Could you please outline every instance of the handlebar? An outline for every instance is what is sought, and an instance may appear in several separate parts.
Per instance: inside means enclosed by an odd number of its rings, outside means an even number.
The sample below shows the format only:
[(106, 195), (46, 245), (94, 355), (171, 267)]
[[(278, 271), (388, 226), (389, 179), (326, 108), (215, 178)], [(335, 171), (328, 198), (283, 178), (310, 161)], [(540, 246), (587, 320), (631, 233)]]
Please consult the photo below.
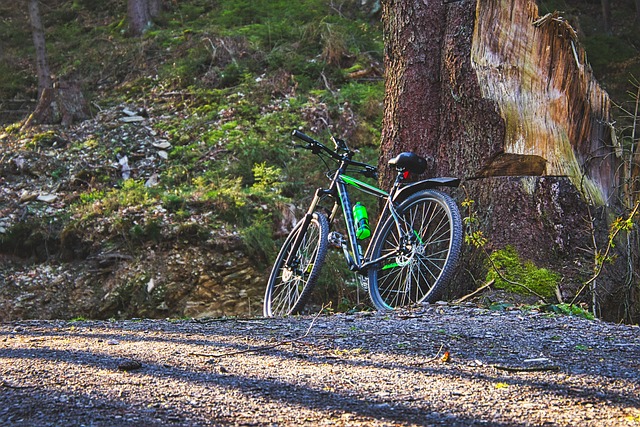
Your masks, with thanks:
[(301, 146), (299, 147), (311, 150), (315, 154), (319, 154), (322, 150), (334, 159), (348, 163), (349, 165), (364, 168), (358, 172), (369, 178), (377, 178), (377, 168), (368, 164), (362, 162), (358, 162), (351, 159), (354, 153), (350, 150), (343, 141), (339, 142), (344, 145), (345, 154), (341, 154), (329, 148), (320, 142), (297, 130), (297, 129), (292, 131), (292, 136), (297, 138), (307, 143), (307, 146)]
[(308, 143), (309, 144), (323, 146), (320, 142), (315, 140), (307, 135), (301, 132), (296, 129), (297, 130), (293, 130), (292, 135), (293, 136), (298, 138)]

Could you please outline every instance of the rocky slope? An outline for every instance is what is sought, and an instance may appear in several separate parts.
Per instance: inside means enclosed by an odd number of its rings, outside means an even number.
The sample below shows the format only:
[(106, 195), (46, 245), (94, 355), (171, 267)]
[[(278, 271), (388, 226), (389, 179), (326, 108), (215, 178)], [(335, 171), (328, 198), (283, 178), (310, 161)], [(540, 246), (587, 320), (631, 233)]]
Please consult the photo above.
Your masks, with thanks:
[[(186, 219), (179, 219), (160, 202), (139, 206), (123, 203), (107, 215), (97, 215), (105, 201), (105, 184), (98, 181), (106, 176), (114, 183), (133, 175), (148, 188), (153, 186), (171, 144), (151, 127), (156, 118), (139, 116), (123, 105), (100, 113), (94, 118), (68, 128), (39, 128), (21, 140), (11, 133), (0, 134), (3, 150), (0, 160), (0, 238), (0, 320), (39, 318), (68, 318), (82, 316), (93, 318), (130, 317), (253, 315), (259, 310), (264, 286), (265, 268), (249, 257), (238, 232), (222, 225), (205, 234), (197, 225), (209, 223), (212, 206), (204, 206)], [(92, 188), (103, 195), (88, 205), (96, 214), (75, 208), (81, 198), (92, 193)], [(110, 140), (109, 148), (99, 145)], [(136, 240), (135, 226), (141, 227)], [(123, 154), (113, 155), (118, 148)]]

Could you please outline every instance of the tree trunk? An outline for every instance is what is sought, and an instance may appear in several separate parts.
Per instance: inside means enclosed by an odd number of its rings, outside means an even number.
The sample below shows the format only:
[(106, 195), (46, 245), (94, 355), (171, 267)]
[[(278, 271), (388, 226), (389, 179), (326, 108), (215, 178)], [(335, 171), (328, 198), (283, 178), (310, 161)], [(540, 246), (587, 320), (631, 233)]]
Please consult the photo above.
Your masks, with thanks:
[(612, 25), (611, 8), (610, 0), (601, 0), (602, 13), (603, 17), (603, 28), (606, 33), (611, 33), (612, 30), (611, 23)]
[(128, 0), (127, 7), (127, 15), (129, 23), (129, 31), (131, 35), (138, 36), (142, 34), (147, 28), (150, 22), (150, 18), (147, 0)]
[(636, 24), (640, 23), (640, 0), (635, 0), (635, 11), (636, 9), (635, 18)]
[[(490, 0), (459, 2), (383, 0), (385, 42), (386, 89), (381, 148), (382, 177), (388, 182), (393, 174), (385, 166), (387, 160), (402, 151), (409, 150), (436, 160), (427, 172), (431, 176), (457, 176), (465, 178), (464, 187), (456, 196), (472, 199), (490, 251), (513, 245), (522, 258), (561, 273), (565, 277), (560, 289), (567, 298), (573, 296), (592, 270), (594, 254), (590, 213), (606, 219), (606, 208), (616, 197), (618, 160), (612, 148), (608, 96), (595, 81), (572, 28), (557, 14), (539, 18), (534, 0)], [(481, 282), (487, 269), (482, 253), (467, 247), (455, 284), (464, 288), (476, 278)], [(601, 299), (598, 303), (614, 318), (619, 315), (614, 301)], [(596, 238), (606, 241), (607, 224), (600, 220)], [(620, 270), (611, 266), (610, 284)]]
[(158, 16), (162, 8), (162, 0), (128, 0), (127, 7), (127, 15), (129, 23), (129, 31), (131, 35), (138, 36), (144, 33), (149, 27), (151, 25), (152, 19)]
[(44, 29), (41, 19), (38, 0), (29, 0), (29, 15), (31, 23), (33, 40), (36, 53), (36, 67), (38, 79), (38, 97), (40, 97), (45, 89), (52, 88), (52, 79), (47, 59)]
[(55, 83), (50, 71), (47, 59), (44, 29), (41, 19), (38, 0), (29, 0), (29, 15), (32, 27), (33, 39), (36, 52), (36, 66), (38, 77), (38, 103), (34, 111), (25, 121), (24, 126), (29, 127), (36, 124), (48, 124), (60, 122), (64, 125), (69, 125), (76, 119), (83, 120), (88, 117), (88, 106), (77, 84), (60, 80)]
[(55, 121), (57, 114), (57, 110), (54, 99), (53, 90), (53, 82), (47, 59), (44, 29), (41, 18), (38, 0), (29, 0), (28, 6), (29, 10), (29, 16), (31, 23), (33, 40), (36, 53), (36, 67), (38, 79), (38, 103), (34, 111), (26, 120), (25, 124), (26, 128), (37, 123), (47, 123)]

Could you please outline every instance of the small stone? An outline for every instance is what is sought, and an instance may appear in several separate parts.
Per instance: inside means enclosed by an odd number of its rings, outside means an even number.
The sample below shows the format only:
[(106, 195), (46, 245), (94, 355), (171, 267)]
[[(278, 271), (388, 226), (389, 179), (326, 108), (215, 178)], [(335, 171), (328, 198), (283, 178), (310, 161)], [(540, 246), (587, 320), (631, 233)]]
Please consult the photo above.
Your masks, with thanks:
[(132, 116), (128, 117), (123, 117), (119, 120), (125, 123), (140, 122), (145, 120), (145, 118), (140, 116)]
[(22, 203), (23, 203), (35, 200), (38, 198), (38, 195), (33, 193), (25, 193), (21, 195), (19, 200), (21, 204)]
[(140, 369), (142, 368), (142, 364), (138, 361), (132, 360), (128, 360), (123, 362), (118, 365), (118, 370), (125, 371), (131, 371), (135, 370)]
[(157, 185), (158, 183), (158, 177), (157, 173), (153, 173), (145, 183), (145, 187), (153, 187)]
[(52, 194), (42, 194), (37, 196), (37, 200), (40, 201), (47, 203), (50, 203), (56, 200), (57, 198), (57, 196)]
[(167, 141), (158, 141), (160, 142), (156, 142), (152, 143), (153, 146), (160, 149), (166, 149), (171, 147), (171, 144)]

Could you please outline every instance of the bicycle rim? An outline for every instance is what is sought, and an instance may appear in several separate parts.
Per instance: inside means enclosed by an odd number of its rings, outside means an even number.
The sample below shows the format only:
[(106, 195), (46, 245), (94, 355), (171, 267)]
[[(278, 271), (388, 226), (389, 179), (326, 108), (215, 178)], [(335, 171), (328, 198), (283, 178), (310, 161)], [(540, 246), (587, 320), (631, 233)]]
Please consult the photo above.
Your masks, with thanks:
[(455, 203), (448, 195), (434, 190), (427, 190), (411, 197), (400, 206), (399, 214), (402, 219), (400, 233), (393, 218), (389, 217), (383, 225), (372, 254), (374, 258), (392, 254), (389, 258), (370, 270), (369, 275), (370, 295), (375, 306), (380, 309), (391, 309), (415, 303), (432, 302), (438, 298), (449, 280), (459, 255), (462, 238), (462, 226), (459, 212)]
[[(314, 286), (326, 254), (328, 227), (326, 218), (321, 214), (316, 213), (306, 229), (297, 228), (292, 231), (285, 241), (277, 257), (268, 282), (263, 310), (264, 316), (280, 316), (299, 313), (303, 308)], [(291, 268), (284, 265), (291, 252), (293, 243), (298, 233), (304, 233), (303, 239), (294, 257)]]

